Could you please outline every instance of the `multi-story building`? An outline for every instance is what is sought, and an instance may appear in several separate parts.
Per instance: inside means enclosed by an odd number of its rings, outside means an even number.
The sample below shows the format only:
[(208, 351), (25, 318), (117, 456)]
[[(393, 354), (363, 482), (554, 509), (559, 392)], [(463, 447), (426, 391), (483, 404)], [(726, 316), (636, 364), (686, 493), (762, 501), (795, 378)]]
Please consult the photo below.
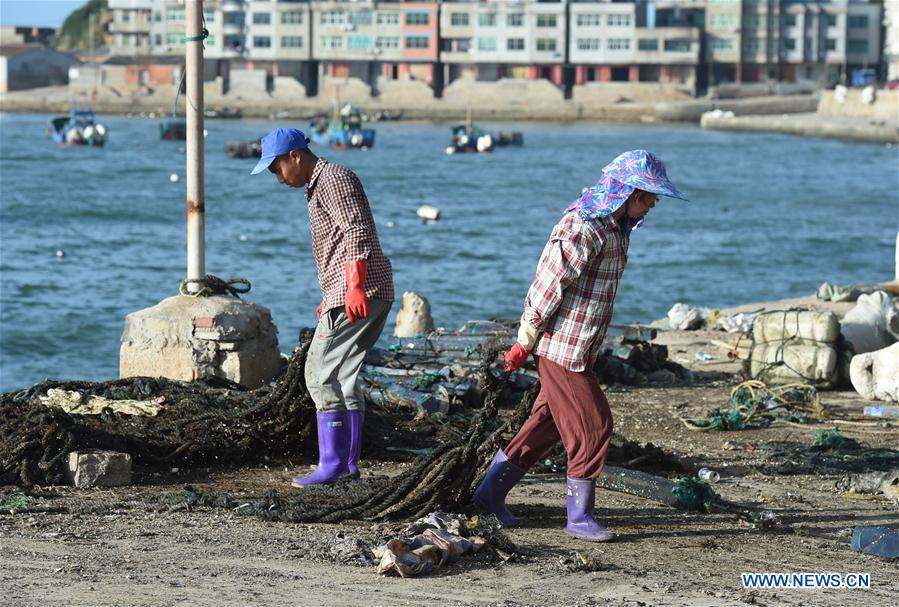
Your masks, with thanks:
[(899, 0), (885, 0), (884, 5), (884, 24), (885, 34), (884, 55), (885, 69), (887, 80), (899, 80)]
[[(418, 0), (207, 0), (204, 4), (206, 26), (210, 35), (206, 41), (207, 77), (226, 76), (234, 68), (265, 70), (268, 76), (294, 75), (314, 94), (321, 77), (355, 77), (364, 80), (377, 93), (379, 80), (416, 79), (432, 85), (439, 96), (443, 84), (461, 78), (492, 80), (500, 78), (548, 79), (569, 93), (572, 86), (592, 81), (666, 81), (702, 89), (709, 83), (809, 79), (827, 83), (846, 78), (856, 67), (877, 67), (881, 51), (881, 6), (872, 0)], [(184, 54), (184, 0), (110, 0), (114, 54)]]

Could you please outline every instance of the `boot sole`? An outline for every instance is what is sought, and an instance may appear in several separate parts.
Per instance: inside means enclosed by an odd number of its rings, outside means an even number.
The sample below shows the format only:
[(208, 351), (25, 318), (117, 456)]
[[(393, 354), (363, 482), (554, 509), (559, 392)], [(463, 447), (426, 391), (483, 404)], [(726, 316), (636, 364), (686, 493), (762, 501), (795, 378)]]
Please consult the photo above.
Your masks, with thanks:
[(599, 543), (613, 541), (617, 537), (613, 534), (607, 537), (599, 538), (593, 536), (589, 536), (577, 534), (570, 531), (566, 529), (566, 533), (571, 536), (581, 540)]
[[(473, 498), (473, 504), (477, 507), (479, 511), (497, 516), (497, 520), (499, 518), (493, 510), (484, 502), (477, 498)], [(516, 518), (510, 523), (506, 523), (500, 520), (500, 522), (503, 526), (508, 528), (513, 527), (519, 527), (521, 523), (520, 519)]]

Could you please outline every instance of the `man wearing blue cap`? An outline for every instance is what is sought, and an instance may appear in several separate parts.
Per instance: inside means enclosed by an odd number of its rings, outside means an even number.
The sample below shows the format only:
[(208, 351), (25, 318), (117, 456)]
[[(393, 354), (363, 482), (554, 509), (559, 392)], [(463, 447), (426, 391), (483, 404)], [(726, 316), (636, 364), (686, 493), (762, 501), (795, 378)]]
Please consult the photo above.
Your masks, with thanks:
[(498, 451), (474, 497), (476, 505), (495, 514), (506, 526), (518, 523), (504, 503), (508, 492), (545, 453), (561, 440), (567, 452), (567, 533), (589, 541), (608, 541), (615, 536), (594, 519), (595, 481), (603, 469), (612, 433), (612, 414), (593, 369), (612, 316), (613, 303), (626, 262), (631, 231), (639, 226), (661, 195), (687, 200), (669, 180), (663, 163), (647, 151), (635, 150), (623, 153), (603, 169), (603, 175), (594, 187), (585, 189), (579, 199), (569, 205), (550, 236), (539, 261), (535, 277), (526, 298), (517, 341), (505, 356), (506, 370), (512, 371), (521, 367), (533, 352), (541, 387), (531, 415), (505, 449)]
[(319, 460), (317, 468), (309, 475), (292, 479), (294, 488), (330, 483), (347, 476), (357, 477), (364, 416), (364, 400), (356, 389), (356, 380), (366, 353), (374, 346), (384, 327), (394, 298), (391, 264), (382, 251), (368, 200), (359, 178), (349, 169), (317, 157), (308, 147), (309, 140), (298, 129), (280, 128), (266, 135), (261, 141), (262, 157), (251, 174), (257, 174), (267, 169), (283, 184), (295, 188), (306, 186), (313, 249), (322, 295), (317, 311), (319, 319), (306, 361), (305, 376), (308, 391), (316, 405)]

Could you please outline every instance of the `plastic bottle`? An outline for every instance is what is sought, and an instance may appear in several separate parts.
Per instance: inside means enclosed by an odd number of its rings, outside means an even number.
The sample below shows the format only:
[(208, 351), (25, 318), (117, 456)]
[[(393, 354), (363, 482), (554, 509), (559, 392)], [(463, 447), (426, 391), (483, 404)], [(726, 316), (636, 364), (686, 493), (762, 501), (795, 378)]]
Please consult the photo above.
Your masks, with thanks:
[(899, 406), (868, 406), (864, 408), (864, 415), (876, 417), (899, 417)]
[(720, 475), (715, 471), (708, 468), (702, 467), (698, 472), (698, 476), (700, 479), (709, 483), (717, 483), (720, 479)]

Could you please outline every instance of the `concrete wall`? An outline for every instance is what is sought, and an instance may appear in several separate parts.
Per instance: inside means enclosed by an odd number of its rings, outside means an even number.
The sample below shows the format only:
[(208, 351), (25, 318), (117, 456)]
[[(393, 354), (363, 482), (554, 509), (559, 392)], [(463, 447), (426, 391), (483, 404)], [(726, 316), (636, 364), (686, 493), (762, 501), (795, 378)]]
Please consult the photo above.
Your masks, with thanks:
[(819, 104), (818, 113), (824, 116), (833, 116), (874, 118), (895, 121), (899, 121), (899, 90), (877, 90), (874, 104), (867, 104), (862, 101), (862, 89), (849, 89), (842, 103), (835, 91), (825, 91)]

